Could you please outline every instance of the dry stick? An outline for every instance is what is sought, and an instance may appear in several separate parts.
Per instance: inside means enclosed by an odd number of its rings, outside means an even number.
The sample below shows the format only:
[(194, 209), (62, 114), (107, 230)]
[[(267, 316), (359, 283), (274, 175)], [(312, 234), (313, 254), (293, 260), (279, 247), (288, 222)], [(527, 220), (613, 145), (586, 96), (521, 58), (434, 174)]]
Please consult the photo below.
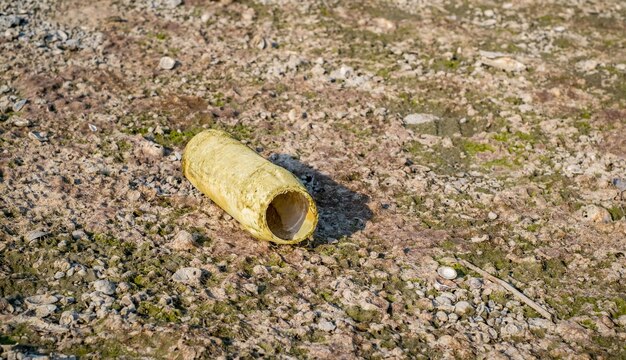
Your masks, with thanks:
[(490, 274), (476, 266), (465, 260), (457, 258), (457, 262), (495, 283), (499, 284), (501, 286), (512, 293), (527, 305), (532, 308), (548, 320), (552, 321), (552, 316), (550, 313), (535, 302), (506, 282)]

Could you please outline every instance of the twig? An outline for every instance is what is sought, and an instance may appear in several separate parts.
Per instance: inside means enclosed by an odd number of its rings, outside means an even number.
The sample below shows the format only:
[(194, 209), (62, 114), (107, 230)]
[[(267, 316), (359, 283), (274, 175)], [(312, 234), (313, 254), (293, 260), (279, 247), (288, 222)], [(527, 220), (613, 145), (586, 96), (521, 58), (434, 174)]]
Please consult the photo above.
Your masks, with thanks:
[(485, 278), (493, 282), (498, 284), (510, 292), (526, 304), (532, 308), (548, 320), (552, 321), (552, 315), (546, 310), (538, 304), (516, 289), (511, 285), (505, 281), (498, 278), (490, 274), (476, 266), (465, 260), (457, 258), (457, 262), (466, 267), (479, 274)]

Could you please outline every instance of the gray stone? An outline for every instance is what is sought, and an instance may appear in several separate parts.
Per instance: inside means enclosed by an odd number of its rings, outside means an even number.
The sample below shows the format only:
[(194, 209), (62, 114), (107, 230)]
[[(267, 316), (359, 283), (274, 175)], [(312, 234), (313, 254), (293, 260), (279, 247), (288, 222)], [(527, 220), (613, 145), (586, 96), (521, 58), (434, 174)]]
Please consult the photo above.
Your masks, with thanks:
[(46, 317), (55, 312), (57, 308), (57, 306), (52, 304), (44, 304), (46, 305), (41, 305), (36, 307), (35, 310), (35, 316), (42, 318)]
[(37, 295), (25, 298), (26, 305), (33, 308), (42, 305), (54, 304), (55, 303), (60, 299), (54, 295), (50, 295), (46, 294), (47, 295)]
[(175, 8), (183, 4), (183, 0), (166, 0), (165, 3), (166, 6), (171, 9)]
[(202, 276), (202, 270), (198, 268), (190, 267), (186, 267), (178, 270), (173, 274), (172, 279), (173, 281), (182, 283), (187, 284), (198, 284)]
[(327, 320), (323, 319), (321, 319), (318, 323), (318, 328), (323, 331), (329, 332), (335, 330), (336, 326), (335, 324)]
[(456, 314), (460, 316), (468, 314), (472, 312), (473, 311), (473, 307), (472, 306), (469, 302), (465, 301), (460, 301), (455, 304), (455, 308), (454, 310)]
[(98, 280), (94, 282), (94, 287), (96, 291), (99, 291), (107, 295), (111, 295), (115, 294), (116, 286), (116, 284), (108, 280)]
[(441, 311), (438, 311), (435, 316), (438, 321), (442, 323), (447, 321), (448, 320), (448, 316), (445, 312)]
[(483, 58), (482, 63), (488, 66), (508, 72), (519, 72), (525, 70), (526, 66), (522, 63), (510, 57), (502, 57), (498, 58), (492, 59), (487, 58)]
[(410, 114), (405, 117), (403, 121), (405, 125), (417, 125), (431, 123), (439, 120), (439, 117), (431, 114), (423, 114), (413, 113), (415, 114)]
[(172, 241), (168, 245), (171, 249), (182, 251), (194, 249), (195, 245), (194, 240), (192, 234), (184, 230), (180, 230), (176, 235)]
[(78, 314), (73, 311), (69, 310), (63, 312), (60, 317), (59, 322), (62, 325), (70, 325), (75, 322), (78, 318)]

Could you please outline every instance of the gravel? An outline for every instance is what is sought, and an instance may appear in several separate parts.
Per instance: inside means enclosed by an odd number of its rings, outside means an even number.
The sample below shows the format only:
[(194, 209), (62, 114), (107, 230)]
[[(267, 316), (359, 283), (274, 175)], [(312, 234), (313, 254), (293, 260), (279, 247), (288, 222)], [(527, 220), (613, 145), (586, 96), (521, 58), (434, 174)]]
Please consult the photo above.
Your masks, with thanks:
[[(599, 358), (619, 357), (626, 329), (622, 295), (626, 262), (623, 249), (626, 158), (624, 139), (624, 11), (611, 2), (494, 2), (437, 3), (412, 0), (348, 1), (330, 5), (311, 1), (206, 2), (158, 0), (146, 2), (64, 2), (24, 0), (0, 5), (0, 271), (0, 358), (126, 357), (131, 358), (573, 358), (587, 353)], [(229, 131), (263, 156), (295, 173), (317, 201), (321, 221), (313, 238), (297, 246), (276, 246), (254, 240), (237, 223), (184, 179), (181, 169), (185, 145), (194, 134), (213, 127)], [(441, 264), (450, 265), (458, 256), (512, 285), (553, 315), (553, 321), (541, 318), (512, 294), (468, 269), (455, 265), (456, 276), (445, 279), (436, 273)]]

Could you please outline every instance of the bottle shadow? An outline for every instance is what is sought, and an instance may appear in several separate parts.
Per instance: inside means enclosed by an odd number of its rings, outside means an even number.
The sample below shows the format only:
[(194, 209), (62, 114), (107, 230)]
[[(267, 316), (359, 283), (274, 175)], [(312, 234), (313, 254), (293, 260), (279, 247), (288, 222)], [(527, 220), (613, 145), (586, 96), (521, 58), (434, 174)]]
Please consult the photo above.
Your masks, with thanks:
[(336, 182), (328, 176), (305, 164), (287, 154), (273, 154), (269, 157), (270, 161), (289, 170), (300, 180), (315, 200), (319, 216), (319, 220), (312, 246), (317, 246), (347, 237), (365, 228), (366, 223), (373, 217), (373, 213), (367, 204), (370, 200), (368, 196), (355, 192)]

